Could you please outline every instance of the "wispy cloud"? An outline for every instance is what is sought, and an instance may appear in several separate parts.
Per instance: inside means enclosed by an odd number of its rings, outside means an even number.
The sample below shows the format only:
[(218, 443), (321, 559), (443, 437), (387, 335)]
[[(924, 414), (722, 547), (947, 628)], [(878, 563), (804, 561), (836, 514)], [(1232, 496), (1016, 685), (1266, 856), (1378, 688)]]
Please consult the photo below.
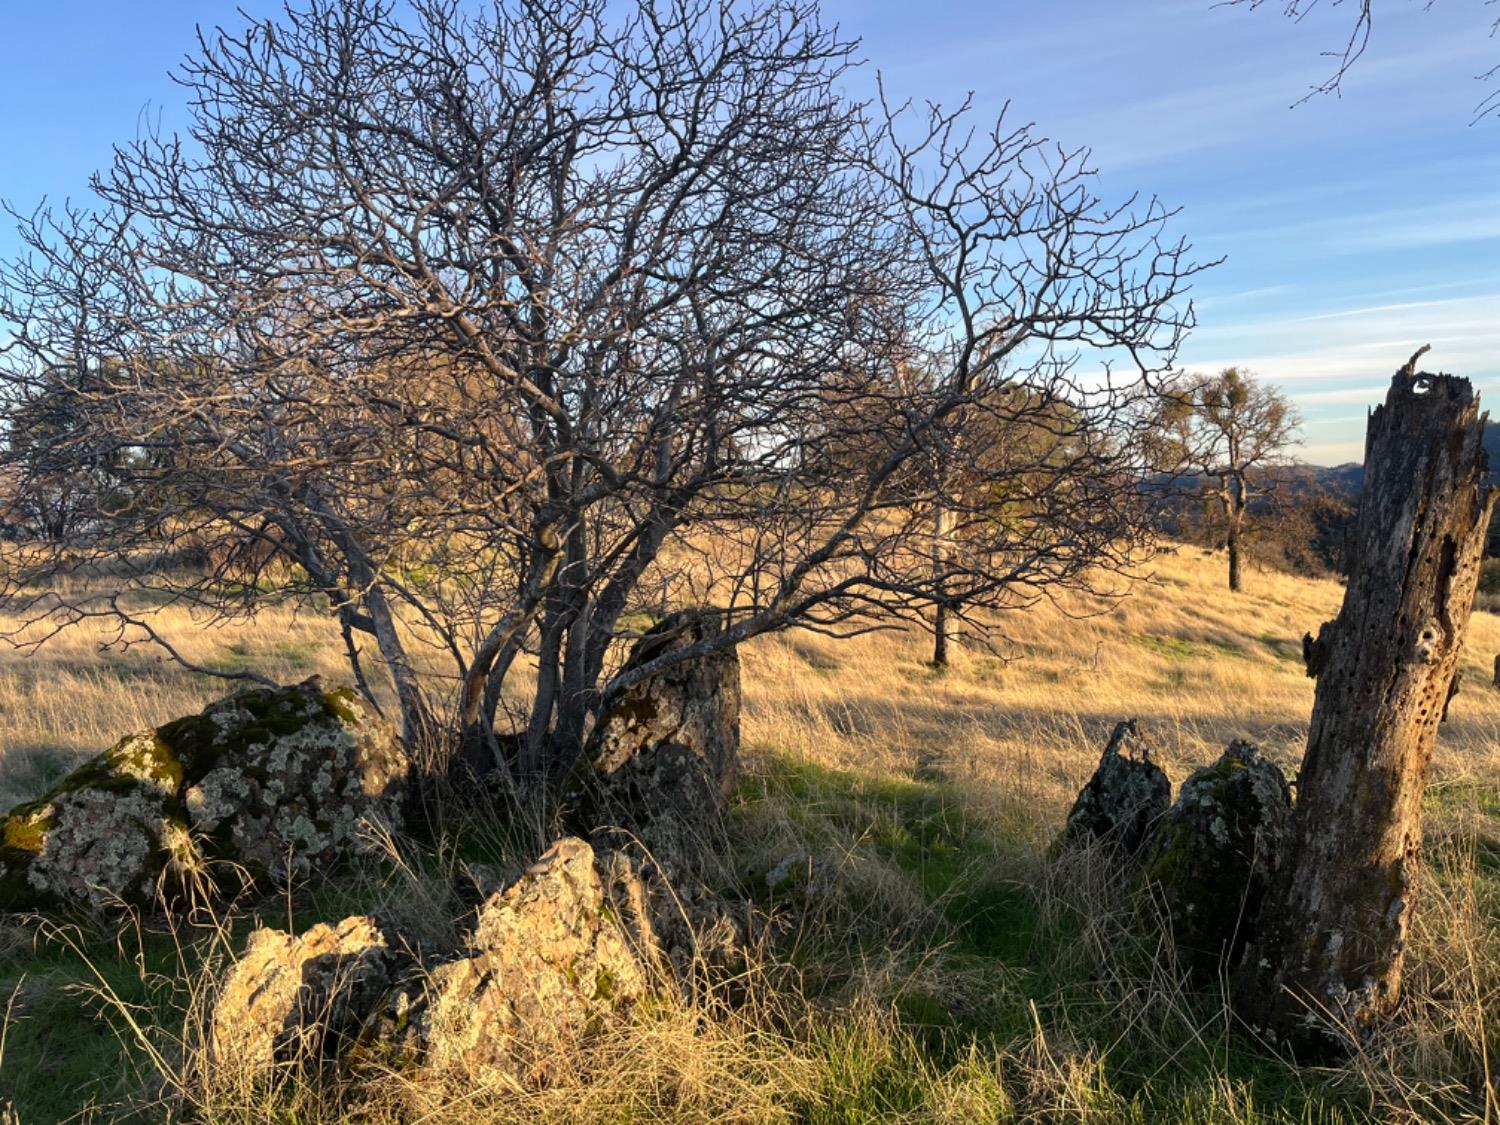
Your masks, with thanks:
[(1338, 215), (1317, 212), (1307, 218), (1275, 225), (1256, 224), (1214, 233), (1211, 237), (1215, 243), (1250, 243), (1260, 247), (1279, 242), (1296, 248), (1300, 253), (1354, 253), (1478, 243), (1500, 238), (1500, 192), (1486, 191), (1472, 196), (1441, 199), (1418, 206), (1376, 208)]
[(1434, 359), (1454, 370), (1477, 376), (1500, 374), (1500, 295), (1500, 291), (1483, 295), (1326, 311), (1304, 315), (1289, 311), (1285, 315), (1207, 324), (1192, 337), (1185, 359), (1206, 369), (1238, 363), (1254, 367), (1268, 378), (1288, 382), (1374, 374), (1395, 368), (1416, 346), (1431, 342), (1436, 352)]
[(1300, 392), (1297, 396), (1298, 401), (1304, 404), (1332, 404), (1369, 403), (1377, 402), (1385, 395), (1386, 384), (1377, 384), (1341, 388), (1332, 390)]

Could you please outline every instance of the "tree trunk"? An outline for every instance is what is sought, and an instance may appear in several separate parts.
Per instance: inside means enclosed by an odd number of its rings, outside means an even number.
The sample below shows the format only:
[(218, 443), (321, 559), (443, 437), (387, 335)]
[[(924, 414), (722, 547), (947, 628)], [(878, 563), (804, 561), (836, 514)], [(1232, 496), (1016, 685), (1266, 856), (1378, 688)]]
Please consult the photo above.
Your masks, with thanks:
[(1231, 591), (1238, 592), (1242, 589), (1242, 576), (1240, 535), (1238, 525), (1232, 523), (1227, 536), (1228, 562), (1228, 586)]
[(951, 628), (946, 605), (940, 602), (936, 607), (934, 625), (934, 645), (932, 663), (938, 667), (946, 667), (949, 662), (949, 644)]
[(394, 615), (381, 587), (372, 583), (364, 594), (364, 602), (383, 661), (389, 670), (395, 688), (402, 717), (402, 739), (408, 754), (415, 756), (431, 742), (438, 731), (415, 671), (411, 665), (397, 631)]
[(538, 651), (536, 688), (522, 748), (520, 765), (522, 774), (532, 780), (545, 773), (548, 745), (561, 677), (561, 665), (563, 636), (566, 626), (555, 598), (543, 622)]
[(1344, 1045), (1393, 1009), (1399, 995), (1406, 937), (1415, 899), (1420, 862), (1422, 803), (1437, 728), (1453, 681), (1472, 605), (1494, 497), (1487, 487), (1482, 418), (1468, 379), (1414, 373), (1419, 353), (1394, 379), (1386, 400), (1368, 419), (1365, 478), (1349, 580), (1340, 614), (1319, 633), (1318, 681), (1307, 748), (1299, 777), (1290, 848), (1257, 923), (1257, 936), (1237, 979), (1241, 1011), (1251, 1022), (1294, 1045), (1317, 1052)]
[[(946, 504), (939, 500), (934, 509), (933, 576), (937, 587), (941, 590), (948, 564), (952, 526), (952, 517)], [(936, 605), (934, 623), (934, 646), (932, 663), (938, 667), (946, 667), (949, 662), (949, 651), (955, 632), (949, 607), (940, 600)]]

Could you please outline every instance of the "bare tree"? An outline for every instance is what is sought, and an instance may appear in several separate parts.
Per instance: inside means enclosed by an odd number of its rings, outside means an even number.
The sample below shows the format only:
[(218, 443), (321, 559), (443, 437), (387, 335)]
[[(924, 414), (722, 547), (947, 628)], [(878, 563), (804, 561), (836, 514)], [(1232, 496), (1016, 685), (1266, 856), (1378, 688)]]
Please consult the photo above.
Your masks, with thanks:
[(1285, 481), (1282, 472), (1288, 465), (1286, 452), (1295, 442), (1300, 419), (1290, 401), (1275, 387), (1264, 383), (1240, 368), (1230, 367), (1213, 376), (1196, 376), (1179, 380), (1163, 397), (1163, 430), (1174, 459), (1190, 473), (1207, 481), (1205, 497), (1216, 509), (1221, 537), (1228, 554), (1228, 586), (1233, 591), (1242, 590), (1242, 555), (1248, 519), (1254, 503), (1272, 498)]
[[(1363, 55), (1368, 47), (1373, 33), (1375, 10), (1374, 0), (1359, 0), (1351, 6), (1354, 12), (1348, 34), (1341, 46), (1324, 54), (1333, 60), (1333, 70), (1329, 77), (1314, 85), (1297, 104), (1319, 95), (1341, 93), (1344, 78)], [(1276, 0), (1286, 18), (1300, 22), (1318, 6), (1320, 0)], [(1500, 90), (1495, 90), (1481, 99), (1474, 110), (1474, 120), (1478, 121), (1500, 107)], [(1218, 0), (1219, 3), (1256, 9), (1266, 4), (1268, 0)], [(1500, 63), (1475, 76), (1478, 81), (1488, 81), (1500, 73)], [(1493, 37), (1500, 33), (1500, 18), (1496, 18), (1489, 26), (1488, 34)], [(1329, 0), (1329, 7), (1340, 7), (1347, 0)], [(1488, 4), (1494, 4), (1496, 0), (1483, 0)], [(1425, 6), (1431, 8), (1431, 0)]]
[[(29, 603), (59, 628), (88, 617), (114, 621), (121, 643), (164, 643), (133, 590), (220, 620), (287, 597), (335, 615), (356, 677), (375, 699), (389, 680), (411, 745), (457, 730), (470, 753), (530, 775), (568, 767), (608, 686), (791, 623), (842, 634), (919, 616), (937, 600), (998, 609), (1123, 562), (1144, 545), (1134, 404), (1171, 360), (1193, 317), (1184, 287), (1196, 270), (1155, 200), (1107, 206), (1093, 191), (1086, 153), (1057, 150), (1022, 127), (973, 132), (966, 113), (863, 107), (839, 92), (855, 46), (821, 25), (813, 0), (661, 0), (618, 8), (598, 0), (504, 0), (471, 9), (451, 0), (307, 0), (274, 22), (210, 34), (178, 77), (192, 99), (191, 136), (144, 139), (119, 150), (91, 213), (36, 214), (22, 223), (30, 252), (0, 273), (0, 318), (15, 325), (1, 382), (13, 422), (66, 368), (90, 373), (70, 433), (127, 450), (133, 504), (102, 522), (92, 553), (131, 560), (117, 589)], [(911, 508), (906, 472), (948, 420), (975, 408), (1023, 424), (1039, 402), (1067, 403), (1072, 455), (971, 470), (1045, 498), (1030, 521), (992, 521), (964, 565), (933, 575), (930, 526)], [(619, 640), (663, 588), (722, 610), (724, 628), (702, 642), (619, 675)], [(80, 556), (27, 548), (8, 555), (12, 589), (37, 588)], [(187, 538), (224, 545), (213, 573), (189, 575), (157, 565), (163, 548)], [(513, 670), (535, 666), (535, 691), (515, 690)], [(931, 373), (915, 388), (894, 377), (901, 364)], [(83, 447), (60, 436), (56, 455)]]

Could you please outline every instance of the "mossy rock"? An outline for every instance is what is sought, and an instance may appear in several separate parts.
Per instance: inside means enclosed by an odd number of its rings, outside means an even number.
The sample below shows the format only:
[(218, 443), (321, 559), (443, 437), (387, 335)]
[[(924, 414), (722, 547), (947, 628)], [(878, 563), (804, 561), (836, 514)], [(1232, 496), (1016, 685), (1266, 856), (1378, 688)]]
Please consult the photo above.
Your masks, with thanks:
[(1292, 806), (1289, 786), (1280, 769), (1248, 742), (1235, 741), (1214, 764), (1199, 769), (1184, 782), (1177, 801), (1154, 834), (1144, 855), (1139, 878), (1142, 889), (1156, 896), (1166, 909), (1176, 947), (1190, 971), (1212, 980), (1224, 962), (1235, 963), (1254, 936), (1254, 923), (1269, 883), (1282, 862), (1290, 831)]
[(38, 910), (72, 904), (96, 908), (119, 904), (145, 906), (191, 894), (219, 894), (250, 883), (274, 885), (333, 867), (360, 849), (360, 823), (369, 818), (397, 828), (409, 765), (390, 725), (368, 713), (352, 689), (324, 690), (316, 678), (291, 687), (247, 689), (214, 703), (202, 712), (126, 738), (70, 774), (40, 799), (14, 808), (0, 822), (0, 911)]
[(1133, 856), (1142, 849), (1171, 804), (1171, 782), (1161, 767), (1151, 760), (1150, 749), (1139, 736), (1134, 719), (1117, 724), (1094, 773), (1080, 792), (1068, 816), (1062, 842), (1064, 846), (1097, 841)]

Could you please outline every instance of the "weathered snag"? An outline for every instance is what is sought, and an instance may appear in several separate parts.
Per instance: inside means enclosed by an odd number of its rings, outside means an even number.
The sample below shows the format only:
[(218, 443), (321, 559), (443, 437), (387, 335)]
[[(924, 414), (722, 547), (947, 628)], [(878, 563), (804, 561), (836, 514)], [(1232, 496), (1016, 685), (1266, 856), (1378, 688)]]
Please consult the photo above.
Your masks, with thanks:
[(1267, 899), (1252, 948), (1237, 980), (1241, 1011), (1254, 1023), (1299, 1046), (1321, 1049), (1346, 1043), (1393, 1009), (1399, 996), (1406, 940), (1419, 875), (1423, 800), (1437, 728), (1450, 696), (1482, 561), (1494, 495), (1485, 483), (1488, 466), (1482, 440), (1485, 422), (1468, 379), (1415, 372), (1419, 352), (1394, 378), (1385, 403), (1373, 411), (1368, 422), (1365, 489), (1361, 498), (1350, 576), (1341, 610), (1311, 647), (1322, 650), (1308, 744), (1298, 781), (1290, 855)]

